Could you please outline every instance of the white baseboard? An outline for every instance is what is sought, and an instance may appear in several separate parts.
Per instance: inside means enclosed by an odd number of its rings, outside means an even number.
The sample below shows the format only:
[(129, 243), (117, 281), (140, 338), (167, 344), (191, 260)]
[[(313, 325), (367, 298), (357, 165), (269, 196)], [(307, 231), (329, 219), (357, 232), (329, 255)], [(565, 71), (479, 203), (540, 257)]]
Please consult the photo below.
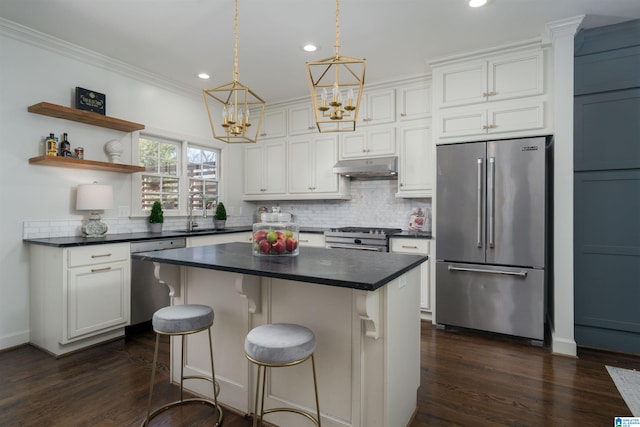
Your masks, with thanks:
[(552, 353), (562, 355), (576, 357), (577, 355), (577, 345), (574, 339), (569, 339), (562, 337), (557, 336), (553, 327), (551, 327), (551, 343)]
[(28, 330), (26, 331), (20, 332), (0, 337), (0, 350), (2, 350), (14, 347), (25, 344), (29, 342), (30, 335)]

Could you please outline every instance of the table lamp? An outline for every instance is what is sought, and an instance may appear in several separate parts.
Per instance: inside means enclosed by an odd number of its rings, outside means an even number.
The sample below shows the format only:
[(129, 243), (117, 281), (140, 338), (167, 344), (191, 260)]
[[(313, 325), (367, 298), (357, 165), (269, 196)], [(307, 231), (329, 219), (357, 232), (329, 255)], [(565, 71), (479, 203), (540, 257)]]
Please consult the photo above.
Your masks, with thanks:
[(87, 237), (101, 237), (105, 235), (108, 229), (107, 225), (101, 221), (99, 210), (113, 209), (113, 191), (111, 186), (107, 185), (100, 185), (95, 182), (91, 184), (78, 185), (77, 191), (76, 210), (86, 210), (90, 211), (89, 220), (86, 224), (82, 226), (82, 233)]

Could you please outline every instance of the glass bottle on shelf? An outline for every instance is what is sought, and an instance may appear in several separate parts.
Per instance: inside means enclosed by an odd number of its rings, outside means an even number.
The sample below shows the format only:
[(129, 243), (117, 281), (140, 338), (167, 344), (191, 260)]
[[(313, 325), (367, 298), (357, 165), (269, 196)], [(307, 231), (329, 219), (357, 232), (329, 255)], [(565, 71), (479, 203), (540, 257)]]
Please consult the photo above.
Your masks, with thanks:
[(50, 133), (49, 137), (47, 138), (45, 142), (46, 150), (46, 155), (51, 156), (57, 156), (57, 142), (55, 138), (53, 133)]
[(63, 139), (60, 145), (60, 151), (59, 155), (62, 157), (72, 157), (73, 155), (71, 151), (71, 145), (68, 140), (67, 137), (67, 133), (63, 133)]

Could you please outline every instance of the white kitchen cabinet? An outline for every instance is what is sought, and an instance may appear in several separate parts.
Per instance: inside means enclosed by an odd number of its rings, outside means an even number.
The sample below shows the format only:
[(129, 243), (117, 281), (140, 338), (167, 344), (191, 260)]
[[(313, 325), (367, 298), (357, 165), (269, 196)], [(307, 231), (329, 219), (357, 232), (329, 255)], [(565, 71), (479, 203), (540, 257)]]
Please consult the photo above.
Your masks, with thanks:
[(252, 232), (248, 231), (249, 232), (239, 232), (219, 234), (192, 236), (188, 237), (186, 243), (187, 247), (193, 247), (235, 242), (246, 243), (252, 242)]
[(534, 131), (544, 129), (547, 121), (546, 117), (545, 102), (535, 98), (515, 101), (508, 101), (492, 104), (489, 108), (476, 105), (468, 107), (462, 107), (443, 110), (437, 115), (438, 125), (438, 134), (440, 138), (451, 138), (469, 136), (500, 134), (504, 133)]
[(401, 122), (410, 120), (423, 119), (431, 117), (432, 107), (432, 89), (431, 82), (427, 80), (399, 87), (398, 90), (398, 117)]
[(431, 319), (433, 311), (433, 287), (431, 281), (431, 272), (433, 264), (433, 260), (430, 253), (431, 240), (419, 238), (390, 237), (390, 252), (395, 253), (429, 255), (429, 260), (421, 264), (420, 270), (421, 274), (421, 296), (420, 301), (421, 313), (422, 319)]
[(303, 233), (301, 232), (298, 239), (300, 247), (325, 247), (325, 239), (324, 234), (318, 233)]
[(289, 135), (296, 135), (314, 133), (318, 133), (318, 129), (315, 122), (315, 118), (312, 104), (310, 100), (303, 104), (293, 105), (288, 108), (289, 120)]
[(360, 130), (353, 133), (346, 133), (342, 135), (340, 155), (340, 159), (391, 156), (396, 155), (395, 127), (390, 127), (384, 126), (364, 130)]
[(290, 141), (288, 145), (288, 186), (289, 194), (313, 194), (317, 195), (323, 193), (330, 195), (339, 193), (341, 189), (341, 177), (331, 170), (338, 159), (338, 135), (309, 135), (309, 136)]
[(434, 88), (436, 107), (441, 108), (495, 101), (539, 95), (544, 93), (544, 57), (542, 49), (538, 48), (519, 52), (497, 55), (484, 59), (473, 60), (434, 68)]
[(245, 146), (244, 155), (244, 164), (245, 184), (244, 188), (245, 200), (250, 200), (273, 199), (274, 195), (286, 194), (286, 141), (267, 141)]
[(503, 138), (547, 134), (552, 132), (552, 125), (550, 121), (548, 107), (549, 100), (545, 85), (545, 53), (539, 41), (531, 41), (476, 54), (452, 58), (432, 63), (433, 75), (434, 134), (440, 143), (446, 143), (466, 141), (489, 135), (496, 135)]
[(435, 170), (435, 146), (433, 142), (431, 124), (427, 119), (423, 124), (417, 124), (413, 126), (401, 127), (400, 130), (398, 180), (398, 192), (395, 197), (402, 197), (406, 198), (417, 197), (431, 197), (433, 193)]
[(124, 335), (124, 327), (130, 323), (130, 251), (129, 243), (119, 243), (63, 248), (31, 244), (30, 250), (31, 277), (30, 300), (30, 340), (32, 344), (57, 356)]
[(369, 90), (365, 89), (362, 96), (360, 109), (358, 116), (357, 126), (361, 126), (376, 125), (395, 122), (396, 118), (396, 108), (395, 89), (391, 88)]
[(287, 109), (282, 108), (268, 110), (267, 108), (265, 111), (261, 128), (259, 132), (259, 140), (265, 140), (277, 138), (284, 138), (287, 134)]

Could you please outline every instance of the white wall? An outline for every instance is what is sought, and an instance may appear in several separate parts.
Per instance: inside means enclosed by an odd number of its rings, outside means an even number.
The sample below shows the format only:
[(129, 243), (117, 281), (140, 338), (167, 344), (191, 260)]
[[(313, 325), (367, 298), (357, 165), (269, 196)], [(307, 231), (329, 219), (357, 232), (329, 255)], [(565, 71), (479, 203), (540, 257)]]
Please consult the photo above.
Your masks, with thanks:
[(241, 148), (213, 141), (201, 94), (164, 84), (154, 77), (92, 53), (27, 30), (0, 18), (0, 133), (4, 140), (0, 164), (0, 287), (0, 349), (29, 342), (29, 260), (28, 245), (22, 243), (23, 220), (79, 220), (84, 214), (74, 210), (76, 185), (95, 181), (112, 185), (114, 189), (114, 210), (104, 212), (104, 218), (117, 217), (117, 207), (131, 204), (131, 174), (30, 165), (27, 159), (43, 154), (42, 140), (44, 135), (68, 133), (72, 147), (84, 146), (86, 159), (108, 161), (102, 147), (108, 140), (121, 139), (125, 146), (122, 163), (131, 161), (131, 134), (44, 116), (27, 112), (27, 106), (44, 101), (70, 107), (74, 105), (73, 96), (76, 85), (106, 94), (107, 115), (144, 124), (150, 129), (186, 136), (223, 148), (223, 186), (221, 192), (227, 205), (241, 206), (242, 168), (224, 166), (242, 164)]

